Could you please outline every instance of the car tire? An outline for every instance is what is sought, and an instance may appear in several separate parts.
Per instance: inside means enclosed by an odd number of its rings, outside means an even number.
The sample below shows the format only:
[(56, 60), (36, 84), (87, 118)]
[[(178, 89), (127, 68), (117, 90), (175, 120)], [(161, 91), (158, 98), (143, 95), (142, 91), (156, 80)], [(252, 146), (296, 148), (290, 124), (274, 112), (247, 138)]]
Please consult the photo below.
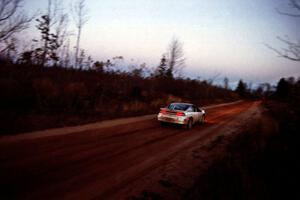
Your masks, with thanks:
[(188, 130), (192, 129), (193, 123), (192, 119), (189, 119), (188, 122), (189, 123), (187, 123), (185, 128)]

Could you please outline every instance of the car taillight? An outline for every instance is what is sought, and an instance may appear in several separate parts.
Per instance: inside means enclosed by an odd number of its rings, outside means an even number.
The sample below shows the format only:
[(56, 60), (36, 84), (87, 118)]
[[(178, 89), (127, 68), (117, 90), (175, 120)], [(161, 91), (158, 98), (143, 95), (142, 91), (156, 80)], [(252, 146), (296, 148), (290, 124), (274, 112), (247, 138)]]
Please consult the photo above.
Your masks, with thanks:
[(185, 113), (181, 112), (177, 112), (176, 115), (177, 116), (185, 116)]

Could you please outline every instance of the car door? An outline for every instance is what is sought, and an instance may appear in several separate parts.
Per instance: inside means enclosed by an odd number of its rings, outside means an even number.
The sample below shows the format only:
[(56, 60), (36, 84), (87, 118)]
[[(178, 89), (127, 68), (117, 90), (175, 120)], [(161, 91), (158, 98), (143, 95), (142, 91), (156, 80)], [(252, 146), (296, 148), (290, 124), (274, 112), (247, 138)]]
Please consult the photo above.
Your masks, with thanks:
[(192, 108), (193, 106), (193, 120), (194, 122), (198, 122), (200, 120), (199, 115), (199, 113), (196, 106), (193, 105)]
[(202, 110), (197, 107), (196, 106), (197, 118), (198, 116), (198, 121), (202, 120), (202, 114), (203, 116)]
[(186, 109), (185, 113), (186, 111), (186, 115), (188, 118), (192, 117), (194, 121), (194, 115), (193, 108), (194, 107), (190, 106)]

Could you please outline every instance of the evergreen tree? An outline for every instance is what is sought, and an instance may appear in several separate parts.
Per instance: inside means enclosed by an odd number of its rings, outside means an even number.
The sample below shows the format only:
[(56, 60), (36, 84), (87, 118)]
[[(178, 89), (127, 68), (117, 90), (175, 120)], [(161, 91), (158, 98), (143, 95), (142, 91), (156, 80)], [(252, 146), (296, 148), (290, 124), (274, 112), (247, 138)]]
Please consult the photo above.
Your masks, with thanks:
[(288, 81), (287, 81), (283, 78), (281, 78), (278, 83), (277, 86), (276, 92), (276, 96), (281, 99), (284, 99), (288, 97), (290, 89), (290, 85), (289, 85)]
[(157, 76), (160, 77), (166, 77), (167, 75), (167, 70), (168, 72), (167, 67), (167, 60), (164, 54), (161, 59), (160, 63), (157, 69)]
[(246, 95), (247, 87), (246, 83), (245, 83), (241, 80), (239, 80), (237, 87), (235, 91), (237, 91), (235, 92), (241, 96), (239, 97), (245, 97)]

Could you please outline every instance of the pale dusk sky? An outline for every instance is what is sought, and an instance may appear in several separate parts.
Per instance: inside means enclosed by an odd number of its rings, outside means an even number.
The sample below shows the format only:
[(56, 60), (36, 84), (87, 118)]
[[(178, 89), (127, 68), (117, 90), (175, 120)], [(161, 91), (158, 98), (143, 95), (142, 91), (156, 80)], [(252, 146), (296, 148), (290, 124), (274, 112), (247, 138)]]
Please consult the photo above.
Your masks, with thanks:
[[(85, 0), (89, 11), (89, 20), (83, 29), (81, 45), (95, 60), (106, 60), (116, 56), (123, 56), (126, 64), (132, 62), (141, 63), (146, 62), (148, 67), (156, 67), (159, 63), (161, 56), (165, 53), (172, 38), (176, 37), (182, 42), (186, 60), (183, 75), (192, 78), (200, 77), (204, 79), (210, 78), (218, 74), (221, 81), (226, 75), (233, 83), (241, 78), (248, 82), (258, 83), (267, 82), (275, 83), (280, 77), (293, 76), (300, 77), (300, 63), (287, 60), (279, 57), (264, 45), (268, 44), (280, 48), (285, 46), (275, 38), (279, 36), (284, 37), (288, 35), (291, 40), (299, 41), (300, 25), (300, 20), (278, 14), (276, 8), (287, 10), (287, 1), (283, 0), (106, 0)], [(45, 11), (47, 6), (47, 0), (24, 0), (24, 9), (32, 12), (36, 10)], [(70, 1), (63, 1), (66, 11), (69, 11)], [(71, 24), (70, 29), (75, 32), (75, 27)]]

